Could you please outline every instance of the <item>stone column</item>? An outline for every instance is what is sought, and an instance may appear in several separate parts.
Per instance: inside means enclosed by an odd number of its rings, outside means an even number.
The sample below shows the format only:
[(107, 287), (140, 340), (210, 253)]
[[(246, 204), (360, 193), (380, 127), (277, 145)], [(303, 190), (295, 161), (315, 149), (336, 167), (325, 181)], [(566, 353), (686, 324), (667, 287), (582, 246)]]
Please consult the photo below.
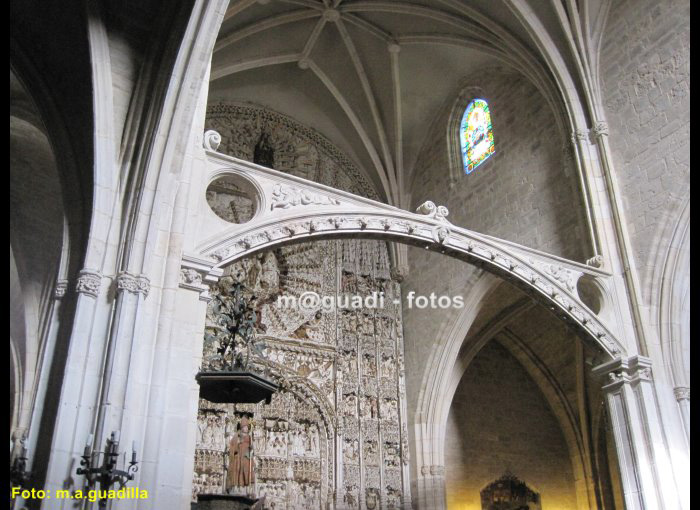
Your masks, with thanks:
[(617, 359), (594, 368), (594, 374), (606, 376), (608, 381), (603, 387), (607, 401), (619, 464), (624, 499), (627, 510), (677, 509), (681, 507), (658, 409), (652, 377), (652, 368), (650, 359), (640, 356), (634, 356), (627, 359)]
[(684, 428), (688, 439), (688, 444), (690, 441), (690, 387), (679, 386), (674, 388), (674, 394), (680, 410)]
[[(102, 339), (109, 321), (109, 305), (106, 289), (108, 281), (100, 272), (84, 268), (80, 273), (76, 285), (77, 301), (61, 388), (57, 391), (53, 391), (46, 398), (59, 398), (60, 405), (58, 406), (45, 480), (43, 488), (53, 491), (67, 488), (67, 481), (73, 482), (68, 488), (73, 489), (82, 485), (83, 479), (75, 474), (87, 439), (92, 430), (94, 414), (96, 408), (101, 380), (105, 345)], [(51, 502), (47, 501), (41, 507), (47, 507)]]
[(162, 310), (160, 322), (169, 326), (159, 330), (154, 352), (148, 411), (148, 419), (144, 435), (144, 450), (138, 486), (149, 491), (149, 499), (139, 502), (139, 508), (185, 508), (189, 506), (196, 444), (196, 425), (198, 408), (199, 390), (195, 377), (201, 363), (209, 285), (215, 283), (221, 271), (211, 274), (192, 263), (180, 270), (180, 280), (177, 288), (166, 288), (167, 304)]

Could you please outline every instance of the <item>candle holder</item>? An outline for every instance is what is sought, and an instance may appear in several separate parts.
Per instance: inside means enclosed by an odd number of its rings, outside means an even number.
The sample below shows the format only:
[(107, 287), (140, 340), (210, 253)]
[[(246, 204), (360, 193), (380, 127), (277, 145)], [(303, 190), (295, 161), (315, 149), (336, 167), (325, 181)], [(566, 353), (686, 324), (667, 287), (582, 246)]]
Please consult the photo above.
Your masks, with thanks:
[(28, 458), (27, 455), (27, 449), (25, 445), (25, 438), (23, 437), (20, 441), (21, 447), (20, 454), (13, 459), (10, 471), (10, 478), (11, 486), (16, 487), (25, 487), (31, 474), (30, 472), (26, 470), (26, 466)]
[[(81, 462), (81, 467), (77, 469), (77, 475), (85, 475), (87, 488), (92, 490), (99, 481), (101, 491), (109, 491), (112, 486), (118, 484), (120, 489), (124, 487), (128, 481), (133, 480), (138, 468), (136, 458), (136, 444), (133, 444), (131, 461), (126, 469), (118, 469), (119, 445), (119, 432), (113, 432), (107, 440), (107, 446), (105, 452), (93, 452), (92, 447), (92, 433), (89, 437)], [(98, 505), (104, 508), (107, 504), (107, 498), (101, 498)], [(99, 461), (100, 454), (103, 455), (101, 465), (95, 466)]]
[(219, 285), (220, 293), (212, 298), (211, 311), (216, 317), (216, 324), (205, 333), (205, 352), (202, 366), (195, 378), (200, 386), (200, 397), (210, 402), (219, 403), (257, 403), (264, 400), (269, 404), (272, 396), (280, 387), (268, 377), (269, 366), (265, 359), (264, 353), (265, 343), (255, 339), (255, 327), (258, 318), (255, 308), (256, 297), (248, 295), (243, 285), (239, 281), (227, 282), (221, 281)]

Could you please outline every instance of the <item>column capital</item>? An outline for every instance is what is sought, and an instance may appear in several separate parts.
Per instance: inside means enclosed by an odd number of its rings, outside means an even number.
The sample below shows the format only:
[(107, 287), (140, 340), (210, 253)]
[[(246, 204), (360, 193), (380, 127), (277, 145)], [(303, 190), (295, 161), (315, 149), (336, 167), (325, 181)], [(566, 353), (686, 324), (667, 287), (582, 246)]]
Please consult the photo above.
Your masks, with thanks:
[(207, 302), (211, 300), (210, 290), (210, 286), (216, 284), (223, 273), (223, 270), (212, 266), (210, 262), (185, 255), (182, 259), (180, 270), (179, 283), (179, 287), (185, 289), (192, 290), (200, 293), (200, 299)]
[(678, 386), (673, 389), (674, 395), (677, 401), (680, 402), (684, 400), (690, 401), (690, 387)]
[(652, 377), (652, 363), (650, 359), (643, 356), (636, 355), (631, 357), (623, 359), (615, 359), (598, 366), (593, 369), (593, 374), (597, 376), (607, 377), (608, 382), (603, 385), (603, 389), (610, 391), (618, 388), (621, 384), (633, 382), (646, 381), (651, 381)]
[(125, 271), (121, 271), (116, 278), (116, 283), (117, 291), (120, 292), (127, 291), (136, 294), (143, 294), (144, 297), (147, 297), (150, 290), (150, 281), (148, 277), (142, 274), (138, 275)]
[(98, 271), (88, 269), (84, 269), (80, 271), (76, 284), (76, 292), (85, 294), (91, 297), (96, 298), (99, 294), (101, 287), (102, 274)]
[(54, 299), (60, 299), (64, 297), (67, 291), (68, 287), (68, 279), (58, 279), (55, 286), (54, 295)]

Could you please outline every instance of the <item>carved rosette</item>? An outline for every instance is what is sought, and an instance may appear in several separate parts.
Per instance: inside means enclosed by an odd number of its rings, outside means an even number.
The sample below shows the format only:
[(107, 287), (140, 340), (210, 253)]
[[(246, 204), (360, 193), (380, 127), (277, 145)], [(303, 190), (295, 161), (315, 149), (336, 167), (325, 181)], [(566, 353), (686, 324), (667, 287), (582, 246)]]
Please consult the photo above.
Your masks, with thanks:
[(99, 295), (101, 284), (102, 276), (100, 272), (84, 269), (79, 272), (80, 273), (76, 283), (76, 292), (95, 298)]
[(117, 291), (120, 292), (126, 291), (135, 294), (141, 294), (146, 298), (150, 290), (150, 280), (144, 275), (137, 275), (124, 271), (117, 276), (116, 281)]

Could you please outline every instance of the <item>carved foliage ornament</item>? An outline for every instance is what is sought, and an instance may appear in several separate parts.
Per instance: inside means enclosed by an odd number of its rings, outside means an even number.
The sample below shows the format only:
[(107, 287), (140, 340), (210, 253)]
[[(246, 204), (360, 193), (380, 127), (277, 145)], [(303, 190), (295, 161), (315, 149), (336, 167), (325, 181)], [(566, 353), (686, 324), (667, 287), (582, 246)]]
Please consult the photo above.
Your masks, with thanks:
[(677, 401), (690, 400), (690, 388), (688, 387), (677, 387), (672, 391), (674, 391), (674, 395)]
[(116, 281), (118, 292), (127, 291), (136, 294), (143, 294), (145, 298), (150, 290), (150, 280), (144, 275), (134, 275), (128, 272), (123, 272), (118, 275)]
[(594, 127), (591, 129), (591, 133), (594, 138), (598, 139), (604, 136), (608, 136), (609, 134), (608, 124), (604, 121), (600, 121), (595, 123)]
[(77, 292), (93, 297), (97, 297), (99, 293), (100, 289), (102, 275), (98, 272), (85, 269), (80, 271), (80, 275), (77, 280), (76, 287)]
[(198, 287), (202, 286), (202, 277), (201, 273), (191, 268), (182, 268), (180, 271), (180, 281), (181, 285), (186, 286)]

